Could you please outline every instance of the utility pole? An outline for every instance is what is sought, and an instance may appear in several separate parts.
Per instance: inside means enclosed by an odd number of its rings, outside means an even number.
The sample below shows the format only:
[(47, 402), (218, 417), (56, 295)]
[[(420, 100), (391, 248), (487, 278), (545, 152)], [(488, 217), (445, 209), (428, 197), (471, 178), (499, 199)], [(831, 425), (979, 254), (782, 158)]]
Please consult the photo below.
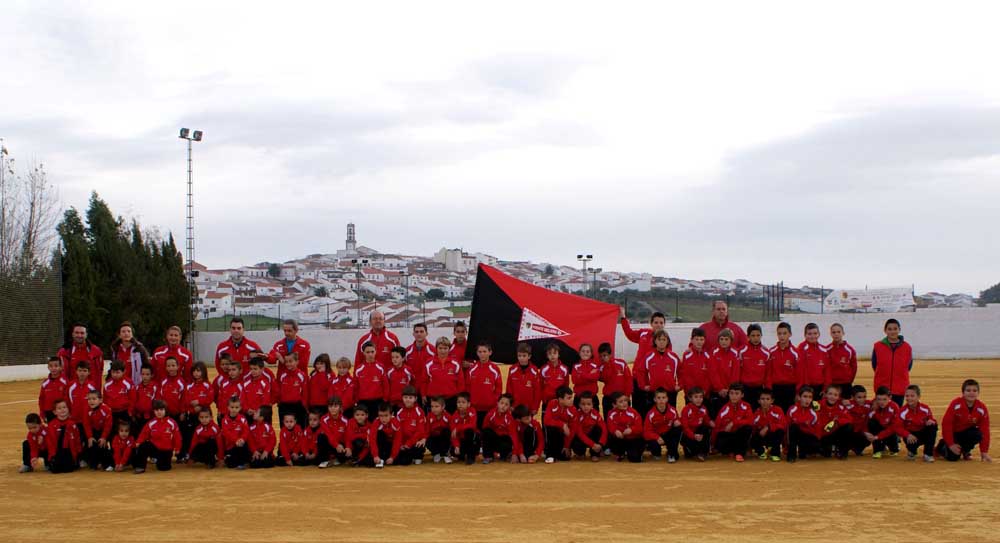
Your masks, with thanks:
[(187, 192), (186, 215), (186, 250), (187, 272), (189, 287), (189, 342), (191, 351), (196, 352), (194, 328), (198, 301), (196, 279), (197, 275), (193, 267), (195, 254), (193, 227), (193, 176), (192, 141), (202, 141), (203, 132), (199, 130), (192, 131), (187, 128), (180, 128), (179, 138), (187, 141)]
[(586, 297), (586, 285), (588, 280), (587, 273), (587, 265), (593, 258), (593, 254), (578, 254), (576, 259), (582, 263), (583, 279), (583, 283), (582, 294)]

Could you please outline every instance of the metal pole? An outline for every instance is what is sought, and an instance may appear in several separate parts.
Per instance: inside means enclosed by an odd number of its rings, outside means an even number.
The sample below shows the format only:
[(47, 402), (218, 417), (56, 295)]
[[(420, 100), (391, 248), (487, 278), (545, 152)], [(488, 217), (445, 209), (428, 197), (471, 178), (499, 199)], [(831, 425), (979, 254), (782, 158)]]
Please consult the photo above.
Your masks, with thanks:
[(821, 309), (821, 314), (824, 314), (824, 287), (825, 286), (821, 285), (820, 299)]
[(197, 295), (197, 287), (194, 280), (193, 271), (194, 254), (193, 221), (193, 172), (192, 149), (192, 140), (187, 138), (187, 214), (186, 219), (188, 279), (189, 285), (189, 313), (190, 347), (192, 352), (196, 352), (196, 343), (194, 330)]

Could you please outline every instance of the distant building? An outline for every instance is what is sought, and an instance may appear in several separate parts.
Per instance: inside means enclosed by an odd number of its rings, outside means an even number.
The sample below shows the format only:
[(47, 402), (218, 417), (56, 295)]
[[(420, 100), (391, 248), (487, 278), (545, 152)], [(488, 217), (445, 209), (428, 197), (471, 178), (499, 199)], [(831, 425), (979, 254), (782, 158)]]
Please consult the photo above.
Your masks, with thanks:
[(446, 270), (461, 273), (475, 271), (480, 263), (492, 266), (496, 265), (498, 261), (495, 257), (481, 253), (471, 254), (467, 253), (461, 249), (453, 248), (454, 249), (441, 248), (434, 256), (434, 261), (444, 264)]

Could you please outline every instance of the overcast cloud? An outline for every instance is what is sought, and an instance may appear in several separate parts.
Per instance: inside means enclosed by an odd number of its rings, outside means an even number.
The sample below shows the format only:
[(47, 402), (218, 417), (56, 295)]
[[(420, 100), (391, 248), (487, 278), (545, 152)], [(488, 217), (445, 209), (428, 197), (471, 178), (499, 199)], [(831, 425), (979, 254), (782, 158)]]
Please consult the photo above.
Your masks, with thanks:
[(7, 2), (3, 8), (0, 133), (15, 157), (43, 161), (67, 206), (83, 207), (94, 189), (117, 211), (182, 237), (184, 222), (185, 156), (177, 131), (182, 125), (206, 131), (195, 151), (197, 260), (216, 268), (342, 249), (345, 222), (356, 222), (361, 243), (388, 252), (428, 254), (445, 245), (499, 256), (575, 265), (575, 253), (592, 252), (598, 267), (694, 278), (722, 277), (839, 287), (916, 285), (917, 290), (974, 292), (1000, 281), (1000, 253), (995, 235), (1000, 198), (1000, 75), (993, 68), (1000, 45), (998, 9), (990, 3), (842, 3), (824, 10), (798, 2), (697, 5), (545, 3), (404, 3), (396, 6), (174, 2), (155, 6), (130, 3)]

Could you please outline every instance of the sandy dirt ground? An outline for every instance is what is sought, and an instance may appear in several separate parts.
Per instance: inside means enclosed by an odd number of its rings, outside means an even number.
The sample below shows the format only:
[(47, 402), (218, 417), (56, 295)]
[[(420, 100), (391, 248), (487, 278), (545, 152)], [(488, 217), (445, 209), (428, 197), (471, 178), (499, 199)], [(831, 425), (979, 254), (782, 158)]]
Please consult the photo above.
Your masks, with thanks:
[[(132, 473), (18, 474), (24, 413), (36, 409), (38, 382), (0, 383), (0, 441), (7, 452), (0, 459), (0, 533), (6, 541), (85, 541), (96, 537), (125, 541), (229, 540), (234, 541), (642, 541), (646, 540), (751, 541), (898, 541), (909, 540), (1000, 541), (1000, 465), (977, 461), (927, 464), (905, 460), (905, 455), (879, 460), (852, 457), (846, 462), (825, 459), (776, 464), (752, 459), (741, 465), (715, 456), (707, 462), (620, 464), (612, 461), (525, 465), (424, 465), (381, 470), (341, 467), (324, 470), (305, 468), (235, 471), (182, 466), (169, 473)], [(959, 392), (960, 382), (969, 376), (982, 382), (984, 400), (1000, 420), (1000, 361), (919, 361), (912, 372), (937, 416)], [(871, 385), (870, 368), (859, 376), (859, 383)]]

